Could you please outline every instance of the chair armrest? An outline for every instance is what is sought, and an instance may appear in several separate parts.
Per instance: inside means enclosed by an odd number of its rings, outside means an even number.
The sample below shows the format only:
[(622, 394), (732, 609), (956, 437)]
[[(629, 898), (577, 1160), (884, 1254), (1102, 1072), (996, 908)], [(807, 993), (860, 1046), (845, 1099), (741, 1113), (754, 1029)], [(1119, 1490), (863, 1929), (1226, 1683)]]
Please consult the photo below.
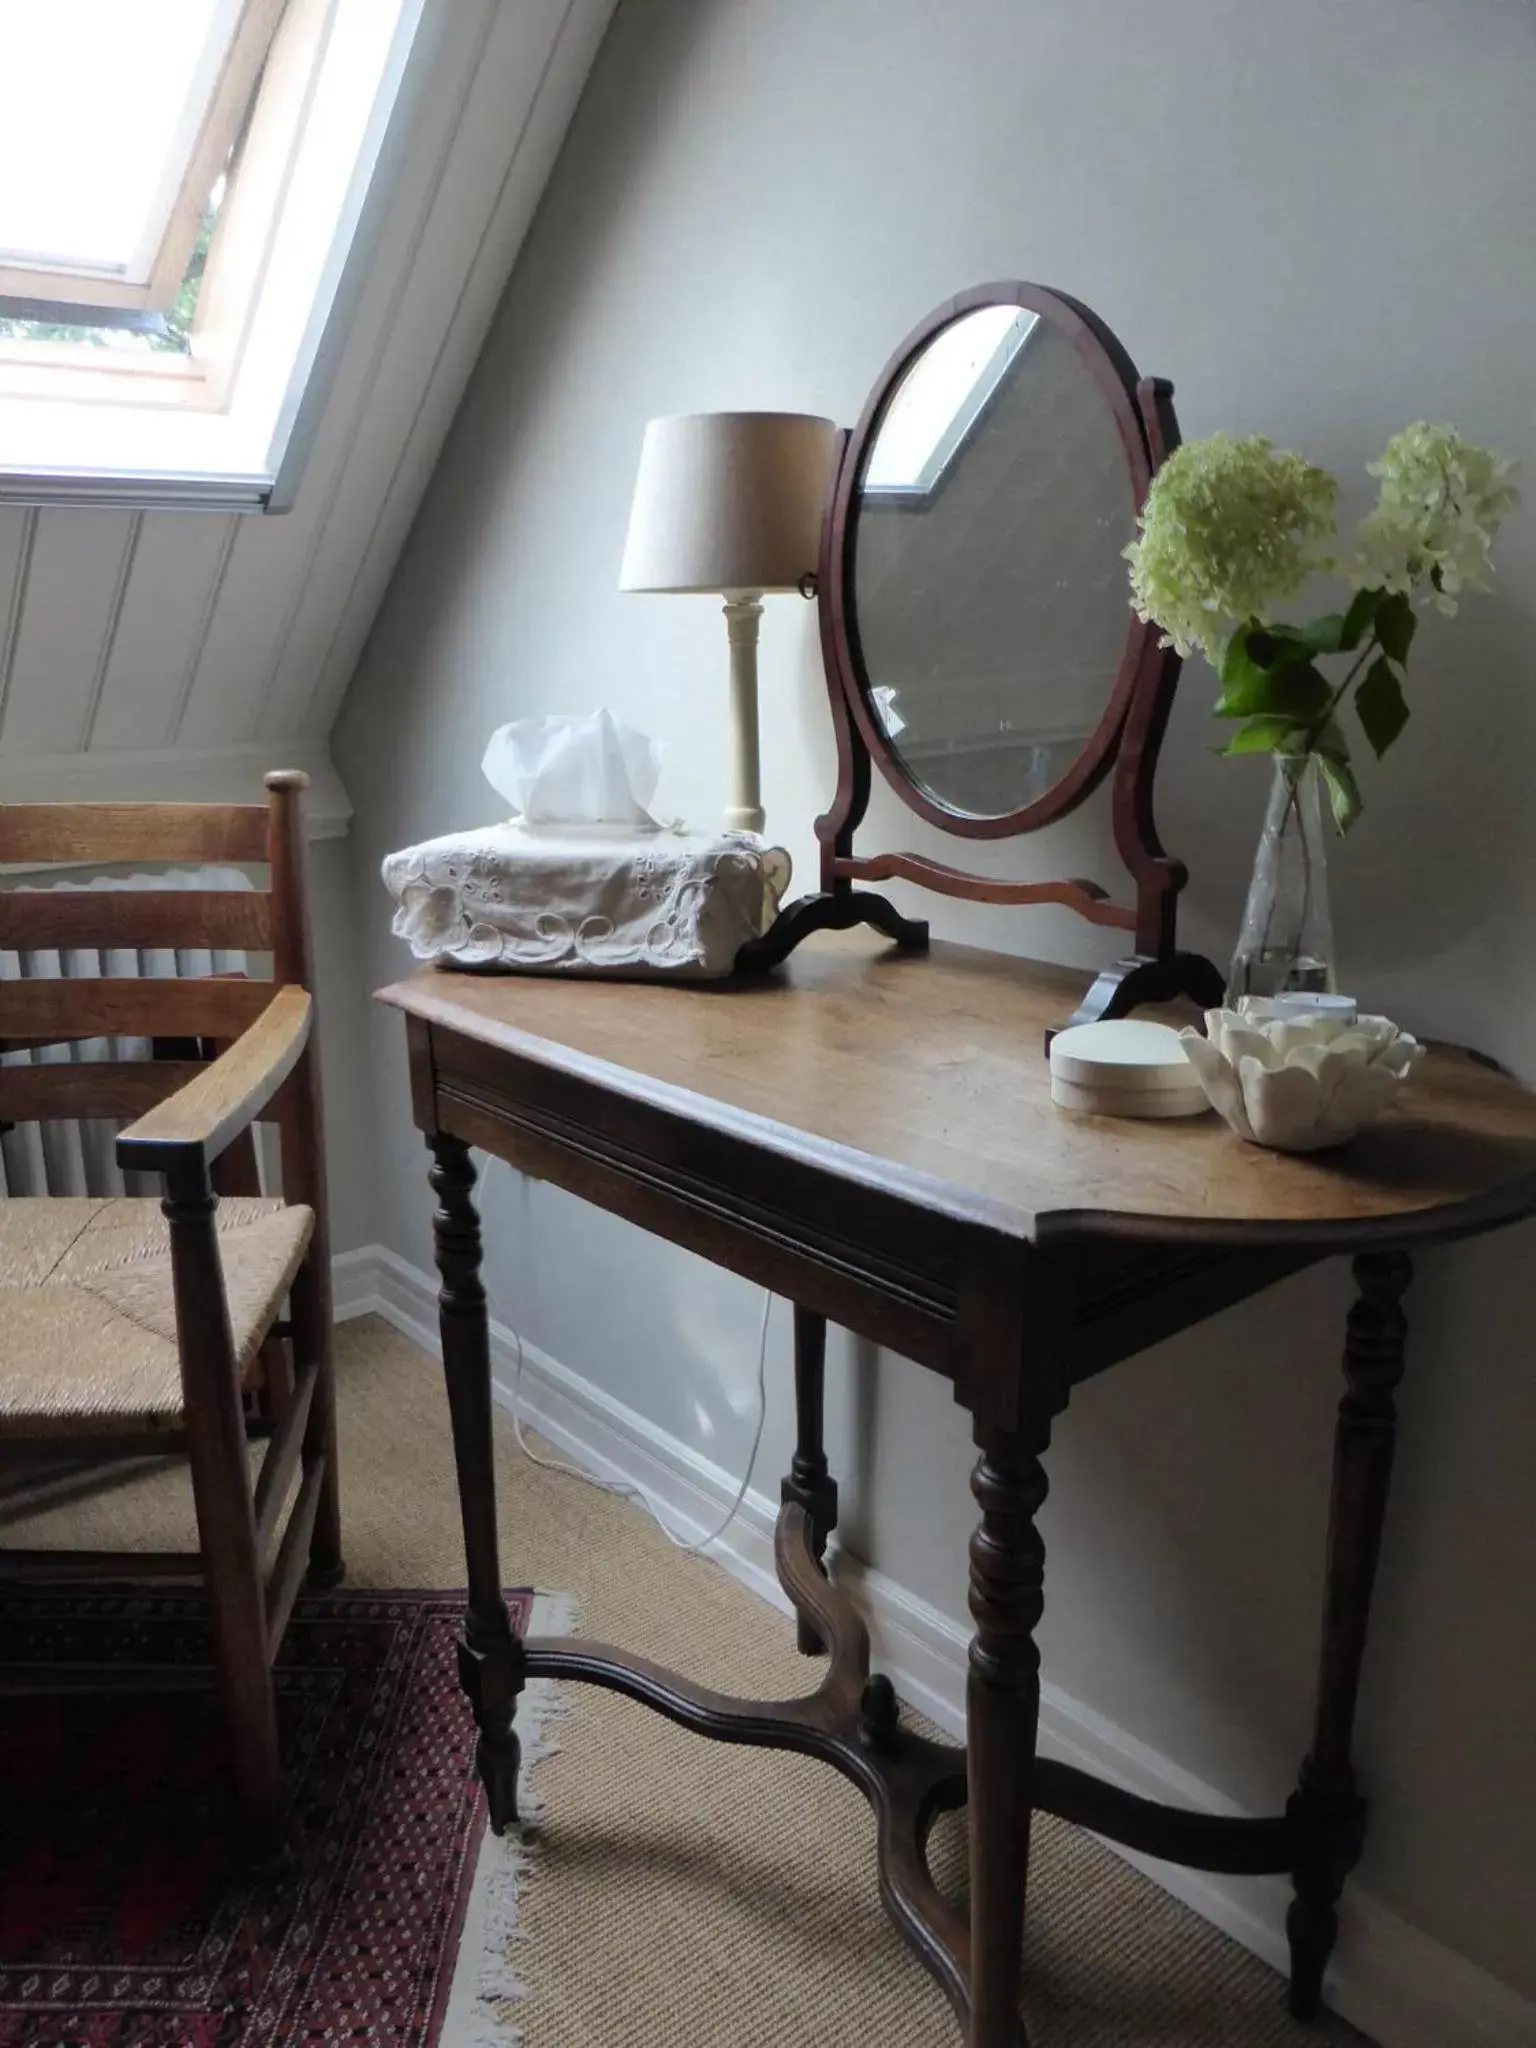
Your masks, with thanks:
[(312, 996), (300, 986), (284, 986), (245, 1033), (203, 1071), (119, 1134), (116, 1151), (118, 1165), (127, 1170), (158, 1172), (208, 1166), (255, 1117), (294, 1069), (310, 1038), (313, 1012)]

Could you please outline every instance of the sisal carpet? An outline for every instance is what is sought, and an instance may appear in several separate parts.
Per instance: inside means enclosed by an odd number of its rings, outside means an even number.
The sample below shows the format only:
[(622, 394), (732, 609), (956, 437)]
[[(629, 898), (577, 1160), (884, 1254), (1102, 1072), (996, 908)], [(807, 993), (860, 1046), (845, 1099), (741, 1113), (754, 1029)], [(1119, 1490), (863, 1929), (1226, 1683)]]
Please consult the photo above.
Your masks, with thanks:
[[(527, 2048), (776, 2048), (812, 2040), (822, 2048), (951, 2048), (958, 2038), (947, 2004), (886, 1923), (874, 1886), (872, 1820), (860, 1796), (825, 1768), (800, 1759), (707, 1745), (616, 1697), (573, 1686), (573, 1705), (536, 1783), (546, 1818), (522, 1886), (514, 1965), (528, 1986), (522, 2016)], [(1090, 1839), (1046, 1820), (1035, 1828), (1026, 2010), (1034, 2048), (1360, 2048), (1361, 2037), (1338, 2022), (1303, 2028), (1286, 2018), (1280, 1979)], [(500, 1417), (503, 1554), (507, 1583), (567, 1588), (587, 1634), (629, 1645), (730, 1690), (764, 1695), (810, 1689), (816, 1667), (798, 1658), (789, 1626), (713, 1565), (677, 1554), (637, 1509), (522, 1461)], [(387, 1587), (462, 1583), (457, 1508), (438, 1367), (408, 1341), (369, 1318), (340, 1330), (342, 1510), (350, 1585)], [(173, 1471), (49, 1511), (0, 1541), (170, 1547), (188, 1540), (185, 1476)], [(963, 1819), (936, 1831), (934, 1865), (946, 1884), (963, 1870)]]

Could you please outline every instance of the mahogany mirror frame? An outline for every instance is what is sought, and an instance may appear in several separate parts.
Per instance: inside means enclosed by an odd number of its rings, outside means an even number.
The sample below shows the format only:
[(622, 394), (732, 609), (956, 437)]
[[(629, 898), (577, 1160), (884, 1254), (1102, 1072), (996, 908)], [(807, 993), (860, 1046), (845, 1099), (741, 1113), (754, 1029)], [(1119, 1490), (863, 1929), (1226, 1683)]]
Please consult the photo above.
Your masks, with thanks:
[[(1073, 1021), (1124, 1014), (1139, 1004), (1187, 995), (1206, 1007), (1222, 1001), (1223, 979), (1209, 961), (1176, 947), (1176, 904), (1188, 870), (1161, 847), (1153, 816), (1153, 783), (1180, 668), (1179, 657), (1126, 605), (1127, 637), (1101, 718), (1066, 773), (1037, 799), (1006, 814), (985, 817), (950, 809), (919, 785), (902, 762), (876, 715), (860, 639), (853, 583), (859, 483), (892, 397), (929, 343), (956, 320), (985, 307), (1012, 306), (1035, 313), (1069, 341), (1093, 380), (1116, 428), (1135, 512), (1139, 513), (1156, 467), (1180, 441), (1169, 381), (1141, 377), (1117, 337), (1089, 307), (1059, 292), (1018, 280), (978, 285), (943, 303), (913, 329), (887, 363), (853, 431), (841, 434), (822, 528), (816, 584), (821, 644), (837, 752), (838, 780), (832, 803), (815, 825), (821, 853), (820, 889), (787, 906), (766, 935), (743, 949), (737, 965), (749, 969), (776, 965), (812, 930), (870, 924), (908, 951), (927, 948), (928, 923), (902, 915), (886, 898), (860, 885), (901, 879), (953, 898), (1009, 905), (1059, 903), (1097, 925), (1128, 933), (1133, 951), (1101, 974)], [(1133, 886), (1134, 903), (1117, 902), (1099, 883), (1082, 878), (1020, 883), (982, 875), (909, 851), (858, 853), (853, 843), (871, 794), (871, 763), (913, 813), (958, 839), (990, 840), (1023, 836), (1071, 814), (1113, 773), (1112, 829), (1115, 845)]]

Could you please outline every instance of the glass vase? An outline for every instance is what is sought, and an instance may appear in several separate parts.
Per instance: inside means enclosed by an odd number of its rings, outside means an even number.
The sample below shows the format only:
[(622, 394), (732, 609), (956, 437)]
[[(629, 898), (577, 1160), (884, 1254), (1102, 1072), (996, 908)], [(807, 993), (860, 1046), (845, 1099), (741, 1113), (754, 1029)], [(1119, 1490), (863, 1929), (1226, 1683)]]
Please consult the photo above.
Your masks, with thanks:
[(1239, 937), (1229, 973), (1226, 1002), (1232, 1006), (1244, 995), (1271, 996), (1288, 992), (1326, 993), (1335, 989), (1332, 930), (1328, 894), (1322, 777), (1315, 755), (1273, 756), (1273, 779)]

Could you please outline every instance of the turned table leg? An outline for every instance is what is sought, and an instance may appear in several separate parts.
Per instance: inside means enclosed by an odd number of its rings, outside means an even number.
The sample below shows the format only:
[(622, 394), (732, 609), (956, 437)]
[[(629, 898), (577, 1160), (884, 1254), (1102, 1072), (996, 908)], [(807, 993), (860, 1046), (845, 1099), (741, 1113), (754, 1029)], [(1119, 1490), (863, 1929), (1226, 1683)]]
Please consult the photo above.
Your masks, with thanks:
[(465, 1545), (468, 1593), (466, 1627), (458, 1651), (460, 1684), (472, 1704), (479, 1732), (475, 1761), (486, 1792), (491, 1827), (498, 1835), (517, 1818), (516, 1797), (520, 1750), (513, 1724), (516, 1702), (525, 1680), (523, 1647), (513, 1632), (501, 1582), (495, 1492), (487, 1299), (480, 1275), (482, 1252), (479, 1219), (472, 1198), (476, 1172), (467, 1145), (441, 1132), (428, 1140), (435, 1159), (429, 1178), (440, 1202), (434, 1218), (434, 1251), (442, 1282), (439, 1299), (441, 1337)]
[(1300, 2018), (1311, 2018), (1321, 2010), (1323, 1975), (1337, 1936), (1337, 1905), (1346, 1877), (1362, 1854), (1367, 1807), (1357, 1788), (1351, 1757), (1353, 1725), (1394, 1450), (1396, 1412), (1394, 1394), (1403, 1372), (1406, 1322), (1400, 1302), (1413, 1274), (1407, 1253), (1392, 1251), (1359, 1255), (1353, 1263), (1359, 1296), (1349, 1315), (1344, 1357), (1345, 1382), (1336, 1429), (1321, 1656), (1312, 1741), (1287, 1813), (1301, 1831), (1294, 1874), (1295, 1895), (1286, 1920), (1291, 1952), (1290, 2010)]
[[(830, 1475), (824, 1445), (824, 1389), (826, 1317), (794, 1305), (794, 1371), (797, 1434), (790, 1474), (782, 1481), (781, 1500), (801, 1505), (810, 1519), (814, 1552), (823, 1561), (829, 1537), (837, 1521), (838, 1489)], [(825, 1647), (813, 1625), (802, 1617), (797, 1620), (797, 1644), (802, 1655), (820, 1655)]]
[(1035, 1523), (1048, 1487), (1040, 1456), (1048, 1441), (1048, 1425), (1021, 1435), (977, 1425), (979, 1455), (971, 1485), (982, 1516), (970, 1547), (970, 1607), (976, 1626), (970, 1649), (967, 1699), (971, 1945), (971, 2014), (969, 2048), (1020, 2048), (1021, 1953), (1039, 1703), (1039, 1653), (1034, 1637), (1043, 1612), (1044, 1545)]

